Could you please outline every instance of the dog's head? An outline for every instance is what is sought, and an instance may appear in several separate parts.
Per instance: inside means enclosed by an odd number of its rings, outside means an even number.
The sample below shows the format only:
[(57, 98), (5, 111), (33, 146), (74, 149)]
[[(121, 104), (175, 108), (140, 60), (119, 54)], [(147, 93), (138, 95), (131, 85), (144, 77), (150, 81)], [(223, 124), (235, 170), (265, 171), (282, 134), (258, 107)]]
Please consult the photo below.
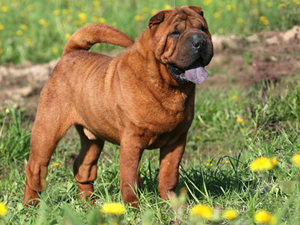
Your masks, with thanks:
[(213, 47), (207, 23), (203, 16), (203, 12), (201, 7), (191, 6), (184, 6), (180, 8), (175, 8), (168, 10), (163, 10), (154, 15), (150, 20), (148, 26), (150, 30), (151, 38), (150, 48), (154, 53), (157, 60), (165, 65), (174, 79), (180, 83), (192, 82), (197, 84), (202, 82), (207, 78), (208, 74), (204, 67), (209, 64), (213, 55)]

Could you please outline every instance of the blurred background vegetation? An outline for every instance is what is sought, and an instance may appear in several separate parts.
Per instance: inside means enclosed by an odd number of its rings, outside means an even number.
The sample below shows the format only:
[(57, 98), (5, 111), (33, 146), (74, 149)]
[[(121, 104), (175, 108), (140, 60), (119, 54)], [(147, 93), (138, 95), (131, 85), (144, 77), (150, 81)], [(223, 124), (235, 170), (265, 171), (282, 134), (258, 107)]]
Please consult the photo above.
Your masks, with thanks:
[[(135, 38), (147, 27), (148, 21), (158, 10), (171, 8), (175, 5), (173, 0), (158, 1), (156, 0), (140, 1), (134, 0), (88, 0), (84, 1), (74, 0), (66, 0), (62, 1), (50, 0), (39, 1), (33, 0), (0, 0), (0, 64), (9, 62), (18, 63), (27, 60), (38, 63), (45, 62), (58, 58), (61, 54), (67, 40), (76, 30), (85, 25), (92, 23), (106, 23), (114, 26), (127, 33), (130, 37)], [(179, 7), (185, 5), (197, 5), (202, 7), (210, 28), (211, 34), (229, 35), (227, 34), (243, 35), (264, 30), (285, 30), (300, 22), (300, 0), (294, 0), (206, 0), (176, 0), (176, 6)], [(94, 50), (106, 51), (113, 50), (113, 46), (102, 45), (94, 47)]]

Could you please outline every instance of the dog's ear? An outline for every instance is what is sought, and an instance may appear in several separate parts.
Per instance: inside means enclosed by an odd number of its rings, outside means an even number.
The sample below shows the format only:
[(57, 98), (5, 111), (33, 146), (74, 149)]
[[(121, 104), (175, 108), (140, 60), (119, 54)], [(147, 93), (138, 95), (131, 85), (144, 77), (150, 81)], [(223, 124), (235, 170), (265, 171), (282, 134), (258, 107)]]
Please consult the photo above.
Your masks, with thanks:
[(161, 23), (164, 19), (165, 13), (166, 12), (162, 11), (160, 12), (159, 12), (153, 16), (150, 20), (148, 25), (150, 28), (154, 25)]
[(203, 18), (204, 16), (204, 14), (201, 7), (197, 6), (189, 6), (189, 8), (193, 10), (197, 13), (201, 15)]

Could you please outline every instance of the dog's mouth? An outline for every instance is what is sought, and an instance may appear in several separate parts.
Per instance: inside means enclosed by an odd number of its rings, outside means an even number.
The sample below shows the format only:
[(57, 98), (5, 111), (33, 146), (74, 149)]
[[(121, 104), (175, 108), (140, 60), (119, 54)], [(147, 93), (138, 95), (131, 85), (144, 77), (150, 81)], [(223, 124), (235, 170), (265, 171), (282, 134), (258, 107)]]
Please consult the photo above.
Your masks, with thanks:
[(192, 65), (186, 69), (182, 69), (178, 67), (174, 64), (168, 64), (168, 66), (167, 67), (173, 78), (180, 83), (185, 83), (192, 82), (196, 84), (199, 84), (206, 80), (207, 76), (208, 78), (208, 73), (205, 69), (201, 60), (197, 59)]

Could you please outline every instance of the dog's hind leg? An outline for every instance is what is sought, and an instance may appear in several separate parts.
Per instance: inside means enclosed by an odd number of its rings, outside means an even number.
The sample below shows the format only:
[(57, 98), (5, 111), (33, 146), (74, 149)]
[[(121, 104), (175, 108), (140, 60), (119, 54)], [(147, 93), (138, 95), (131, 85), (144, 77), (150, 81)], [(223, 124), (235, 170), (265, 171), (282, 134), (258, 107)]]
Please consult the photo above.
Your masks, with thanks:
[(31, 205), (37, 205), (39, 201), (35, 198), (39, 198), (39, 194), (47, 187), (46, 181), (47, 171), (50, 159), (58, 143), (73, 123), (73, 119), (72, 110), (67, 106), (61, 107), (58, 103), (58, 99), (45, 93), (41, 95), (38, 112), (32, 129), (31, 138), (31, 147), (29, 159), (26, 168), (26, 183), (24, 195), (24, 205), (27, 203)]
[[(75, 178), (78, 183), (79, 197), (81, 199), (86, 198), (86, 199), (90, 198), (94, 190), (93, 183), (97, 176), (97, 162), (104, 145), (104, 141), (99, 138), (92, 138), (87, 136), (82, 125), (76, 125), (76, 128), (80, 136), (81, 144), (81, 148), (80, 153), (76, 159), (74, 163), (73, 171)], [(90, 200), (92, 205), (94, 203), (93, 199)]]

